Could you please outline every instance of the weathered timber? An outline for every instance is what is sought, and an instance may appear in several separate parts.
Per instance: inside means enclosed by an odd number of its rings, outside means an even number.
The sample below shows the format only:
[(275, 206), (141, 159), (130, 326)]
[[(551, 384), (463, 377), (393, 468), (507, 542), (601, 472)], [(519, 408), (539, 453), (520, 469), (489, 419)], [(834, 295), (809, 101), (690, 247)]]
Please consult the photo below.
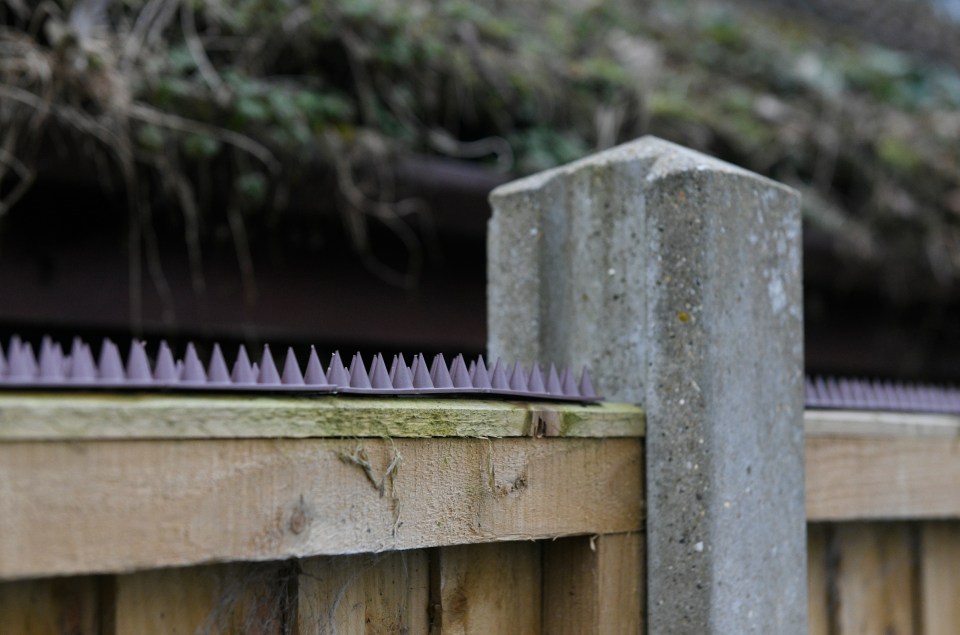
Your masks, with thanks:
[(545, 402), (521, 402), (407, 398), (358, 399), (323, 397), (315, 398), (211, 396), (159, 396), (100, 394), (30, 394), (0, 395), (0, 440), (91, 439), (284, 438), (334, 437), (520, 437), (537, 433), (538, 423), (542, 423), (540, 432), (548, 436), (585, 437), (619, 437), (642, 436), (644, 432), (643, 410), (627, 404), (574, 405)]
[(101, 614), (101, 594), (104, 581), (92, 576), (39, 579), (0, 583), (0, 632), (4, 635), (96, 635), (109, 632)]
[(829, 581), (828, 570), (827, 535), (828, 531), (826, 526), (821, 523), (808, 524), (807, 537), (808, 604), (808, 635), (830, 635)]
[(299, 635), (334, 635), (338, 633), (406, 633), (413, 635), (426, 635), (429, 631), (429, 574), (427, 550), (409, 550), (388, 553), (309, 558), (300, 562), (301, 573), (298, 579), (298, 604), (295, 633)]
[(642, 632), (644, 605), (643, 582), (644, 536), (641, 532), (565, 538), (543, 543), (543, 611), (544, 633), (551, 635), (577, 635), (583, 633), (631, 633), (638, 635)]
[(230, 560), (266, 560), (512, 540), (529, 540), (567, 535), (637, 531), (643, 527), (643, 451), (641, 439), (259, 439), (0, 442), (0, 579), (132, 570)]
[(847, 410), (806, 410), (804, 417), (805, 432), (808, 437), (858, 437), (881, 438), (950, 439), (960, 438), (960, 416), (941, 414), (934, 414)]
[(922, 523), (920, 530), (920, 549), (922, 631), (923, 635), (954, 635), (960, 631), (960, 522), (931, 522)]

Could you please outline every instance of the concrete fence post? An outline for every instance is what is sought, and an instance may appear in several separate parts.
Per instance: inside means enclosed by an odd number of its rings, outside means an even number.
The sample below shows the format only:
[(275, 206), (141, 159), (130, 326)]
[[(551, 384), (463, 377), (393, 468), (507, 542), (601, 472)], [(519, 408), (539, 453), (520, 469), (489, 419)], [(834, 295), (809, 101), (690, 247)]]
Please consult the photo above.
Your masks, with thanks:
[(802, 401), (803, 377), (801, 266), (801, 222), (798, 196), (793, 190), (755, 174), (656, 138), (646, 137), (566, 166), (501, 186), (490, 195), (494, 213), (489, 227), (489, 352), (492, 357), (590, 364), (596, 389), (610, 399), (640, 403), (647, 411), (647, 627), (649, 633), (801, 635), (807, 631)]

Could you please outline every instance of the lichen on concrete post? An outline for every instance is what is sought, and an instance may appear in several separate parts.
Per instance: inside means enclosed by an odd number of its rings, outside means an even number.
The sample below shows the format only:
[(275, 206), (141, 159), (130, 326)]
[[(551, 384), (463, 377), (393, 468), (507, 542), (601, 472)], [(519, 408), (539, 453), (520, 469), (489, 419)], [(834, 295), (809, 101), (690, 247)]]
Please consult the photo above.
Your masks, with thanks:
[(660, 139), (648, 137), (500, 187), (491, 194), (493, 211), (488, 240), (489, 353), (494, 358), (589, 363), (597, 390), (611, 399), (642, 404), (647, 412), (647, 616), (649, 633), (755, 633), (800, 634), (806, 632), (806, 581), (802, 411), (803, 367), (800, 210), (797, 192), (771, 180)]

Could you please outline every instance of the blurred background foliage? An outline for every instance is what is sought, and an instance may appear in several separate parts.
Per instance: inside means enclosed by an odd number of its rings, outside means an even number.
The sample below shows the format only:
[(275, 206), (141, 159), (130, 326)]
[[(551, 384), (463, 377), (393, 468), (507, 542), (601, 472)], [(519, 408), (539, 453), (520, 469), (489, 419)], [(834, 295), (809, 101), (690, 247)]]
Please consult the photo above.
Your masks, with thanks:
[[(46, 171), (85, 170), (104, 188), (124, 195), (136, 217), (134, 234), (163, 214), (182, 217), (187, 253), (198, 261), (211, 209), (226, 209), (228, 229), (237, 243), (289, 205), (290, 195), (326, 169), (332, 176), (329, 190), (357, 251), (368, 250), (366, 224), (383, 222), (415, 253), (421, 246), (408, 218), (431, 213), (396, 193), (393, 166), (406, 155), (432, 155), (470, 162), (508, 178), (549, 168), (643, 134), (654, 134), (716, 155), (801, 189), (807, 226), (835, 257), (874, 274), (889, 297), (949, 295), (960, 275), (960, 59), (924, 54), (922, 42), (889, 49), (868, 32), (838, 29), (773, 3), (665, 2), (502, 1), (225, 0), (0, 0), (0, 218)], [(891, 0), (896, 5), (954, 29), (923, 3)], [(381, 272), (399, 285), (415, 284), (416, 265), (399, 272)]]

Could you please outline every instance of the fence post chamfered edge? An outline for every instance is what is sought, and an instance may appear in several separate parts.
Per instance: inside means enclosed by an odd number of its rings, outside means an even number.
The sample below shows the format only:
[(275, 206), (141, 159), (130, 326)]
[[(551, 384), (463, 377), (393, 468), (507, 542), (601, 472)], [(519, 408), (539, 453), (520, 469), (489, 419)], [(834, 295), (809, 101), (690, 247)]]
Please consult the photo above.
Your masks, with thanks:
[(803, 492), (801, 226), (798, 195), (788, 187), (701, 154), (650, 136), (565, 166), (502, 186), (491, 194), (493, 212), (488, 239), (488, 312), (490, 357), (589, 363), (597, 391), (611, 399), (639, 403), (646, 409), (647, 625), (649, 633), (805, 633), (807, 624), (804, 496)]

